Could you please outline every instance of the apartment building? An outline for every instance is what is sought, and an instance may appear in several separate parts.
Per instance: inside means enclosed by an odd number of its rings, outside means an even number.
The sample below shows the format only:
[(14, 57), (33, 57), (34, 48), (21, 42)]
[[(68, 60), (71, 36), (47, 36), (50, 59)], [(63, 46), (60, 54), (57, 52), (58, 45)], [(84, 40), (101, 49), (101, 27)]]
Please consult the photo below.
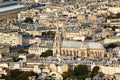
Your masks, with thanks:
[(21, 45), (22, 45), (22, 35), (18, 34), (18, 32), (10, 32), (6, 33), (4, 32), (0, 32), (0, 44), (8, 44), (12, 46)]

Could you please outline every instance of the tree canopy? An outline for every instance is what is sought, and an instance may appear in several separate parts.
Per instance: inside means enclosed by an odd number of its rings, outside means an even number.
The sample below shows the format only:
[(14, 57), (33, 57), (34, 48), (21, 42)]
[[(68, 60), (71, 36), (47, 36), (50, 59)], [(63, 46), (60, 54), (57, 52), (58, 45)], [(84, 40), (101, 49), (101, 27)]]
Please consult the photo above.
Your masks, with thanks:
[(119, 44), (115, 43), (111, 43), (106, 47), (109, 48), (115, 48), (120, 46)]
[(33, 19), (29, 17), (27, 17), (24, 21), (24, 22), (29, 23), (33, 23)]
[(41, 52), (43, 53), (39, 56), (42, 57), (46, 57), (53, 56), (53, 51), (52, 50), (48, 50), (44, 52)]
[(34, 72), (30, 71), (25, 71), (15, 70), (12, 70), (8, 71), (8, 73), (6, 77), (5, 74), (2, 78), (6, 80), (28, 80), (28, 77), (31, 76), (36, 76)]
[(93, 77), (97, 75), (95, 74), (98, 74), (100, 68), (98, 67), (100, 66), (95, 66), (92, 70), (91, 74), (91, 78), (93, 78)]
[(74, 68), (74, 73), (76, 76), (83, 75), (87, 73), (89, 73), (87, 65), (78, 65), (78, 66)]
[(112, 15), (107, 16), (106, 19), (116, 19), (120, 18), (120, 13), (118, 13), (112, 16)]
[(120, 18), (120, 13), (117, 13), (116, 16), (116, 18)]
[(119, 27), (118, 26), (115, 26), (111, 27), (114, 32), (116, 30), (114, 29), (119, 29)]
[(42, 35), (51, 36), (51, 37), (55, 37), (55, 33), (57, 32), (53, 31), (49, 31), (47, 32), (42, 32)]
[(86, 65), (79, 65), (75, 67), (74, 70), (70, 70), (66, 72), (63, 73), (63, 80), (85, 80), (85, 78), (90, 78), (90, 71), (88, 70), (88, 66)]

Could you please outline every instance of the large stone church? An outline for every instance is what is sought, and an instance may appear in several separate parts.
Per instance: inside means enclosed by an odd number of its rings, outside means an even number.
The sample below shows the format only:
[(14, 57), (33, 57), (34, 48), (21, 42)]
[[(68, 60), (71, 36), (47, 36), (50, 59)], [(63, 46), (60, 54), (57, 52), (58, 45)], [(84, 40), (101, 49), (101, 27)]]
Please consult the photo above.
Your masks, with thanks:
[(53, 47), (53, 54), (56, 55), (56, 54), (70, 56), (85, 57), (90, 57), (99, 58), (103, 58), (104, 56), (105, 49), (104, 48), (102, 44), (101, 43), (93, 42), (86, 42), (76, 41), (72, 41), (61, 39), (62, 37), (61, 33), (58, 31), (56, 31), (56, 34)]

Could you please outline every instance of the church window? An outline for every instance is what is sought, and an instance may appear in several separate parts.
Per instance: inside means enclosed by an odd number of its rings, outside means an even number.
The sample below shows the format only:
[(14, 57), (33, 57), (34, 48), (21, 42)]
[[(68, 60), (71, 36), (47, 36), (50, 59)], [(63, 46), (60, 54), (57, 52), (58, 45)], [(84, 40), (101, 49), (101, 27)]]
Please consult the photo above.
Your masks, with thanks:
[(56, 54), (58, 54), (58, 50), (56, 50)]
[(56, 41), (60, 40), (59, 39), (59, 37), (56, 37)]
[(72, 57), (72, 51), (70, 49), (70, 54)]
[(63, 50), (63, 55), (65, 55), (65, 50)]
[(56, 43), (56, 46), (58, 46), (58, 43)]
[(85, 56), (85, 53), (83, 52), (81, 52), (81, 56)]

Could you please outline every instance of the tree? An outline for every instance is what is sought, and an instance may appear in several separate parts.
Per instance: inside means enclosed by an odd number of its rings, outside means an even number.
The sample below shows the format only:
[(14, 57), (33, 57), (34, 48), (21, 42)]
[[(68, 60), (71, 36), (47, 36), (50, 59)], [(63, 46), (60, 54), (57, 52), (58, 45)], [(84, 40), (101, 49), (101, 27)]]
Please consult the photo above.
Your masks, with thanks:
[(42, 32), (42, 35), (47, 35), (47, 33), (46, 32)]
[(75, 67), (74, 70), (70, 70), (66, 72), (65, 72), (62, 74), (63, 78), (63, 80), (85, 80), (85, 78), (90, 78), (90, 73), (88, 69), (87, 65), (79, 65)]
[(47, 32), (48, 36), (53, 36), (54, 38), (55, 34), (55, 31), (49, 31)]
[(47, 32), (42, 32), (42, 35), (51, 36), (51, 37), (55, 37), (55, 33), (57, 32), (53, 31), (49, 31)]
[(68, 70), (68, 71), (63, 73), (62, 76), (63, 76), (63, 80), (65, 80), (69, 78), (70, 76), (74, 75), (72, 70)]
[(116, 16), (116, 18), (120, 18), (120, 13), (117, 13)]
[(98, 74), (100, 68), (98, 67), (100, 66), (95, 66), (92, 70), (91, 74), (91, 78), (92, 78), (96, 75)]
[(115, 31), (115, 29), (119, 29), (119, 27), (118, 26), (114, 26), (113, 25), (112, 30)]
[(70, 76), (65, 80), (78, 80), (76, 76), (72, 75)]
[(52, 50), (48, 50), (44, 52), (41, 52), (43, 53), (39, 56), (43, 57), (46, 57), (53, 56), (53, 51)]
[(33, 19), (29, 17), (27, 17), (24, 22), (29, 23), (33, 23)]
[(35, 74), (31, 71), (27, 72), (24, 72), (17, 77), (16, 80), (28, 80), (29, 75), (30, 76), (34, 76)]
[(120, 13), (115, 14), (117, 15), (110, 15), (105, 18), (107, 19), (115, 19), (120, 18)]
[(14, 70), (10, 70), (7, 75), (8, 76), (4, 76), (4, 79), (7, 80), (28, 80), (28, 77), (31, 76), (36, 76), (36, 74), (34, 72), (30, 71), (26, 71)]
[(14, 80), (17, 76), (18, 78), (18, 74), (19, 76), (22, 72), (19, 70), (10, 70), (5, 78), (5, 80)]
[(119, 47), (119, 44), (115, 43), (111, 43), (106, 47), (109, 48), (114, 48)]
[(74, 70), (74, 75), (78, 76), (88, 74), (89, 72), (87, 65), (79, 65), (75, 67)]

